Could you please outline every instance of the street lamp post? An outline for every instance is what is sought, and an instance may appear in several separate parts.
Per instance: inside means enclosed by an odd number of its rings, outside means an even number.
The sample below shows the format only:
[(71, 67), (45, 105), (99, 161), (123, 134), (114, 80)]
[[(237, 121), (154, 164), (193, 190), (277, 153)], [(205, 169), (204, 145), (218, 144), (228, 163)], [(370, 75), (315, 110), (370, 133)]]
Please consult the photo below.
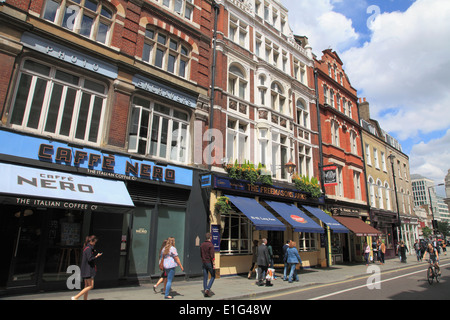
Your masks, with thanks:
[(392, 173), (393, 175), (394, 191), (396, 201), (397, 213), (397, 231), (399, 239), (400, 240), (402, 239), (401, 228), (401, 223), (399, 207), (398, 200), (397, 190), (396, 181), (396, 177), (394, 167), (394, 163), (395, 155), (391, 153), (388, 157), (391, 163)]
[(431, 194), (430, 189), (438, 186), (442, 186), (446, 184), (443, 183), (441, 183), (439, 184), (427, 187), (428, 191), (429, 199), (430, 203), (429, 205), (432, 216), (432, 222), (433, 236), (436, 235), (436, 221), (434, 215), (434, 211), (432, 203)]

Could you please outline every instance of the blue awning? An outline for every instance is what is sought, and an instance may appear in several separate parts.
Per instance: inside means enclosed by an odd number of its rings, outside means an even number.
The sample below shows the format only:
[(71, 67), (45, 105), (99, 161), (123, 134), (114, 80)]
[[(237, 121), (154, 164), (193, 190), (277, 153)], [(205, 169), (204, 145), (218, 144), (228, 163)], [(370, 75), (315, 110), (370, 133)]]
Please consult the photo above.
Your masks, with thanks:
[(286, 227), (284, 224), (275, 217), (266, 209), (253, 198), (249, 198), (236, 196), (232, 196), (226, 195), (230, 200), (244, 215), (248, 217), (255, 226), (256, 230), (285, 231)]
[(314, 207), (307, 206), (303, 206), (306, 210), (312, 214), (317, 218), (327, 225), (333, 232), (338, 233), (348, 233), (349, 231), (348, 229), (331, 217), (323, 211), (318, 208)]
[(295, 232), (324, 233), (324, 228), (319, 225), (310, 218), (303, 212), (293, 204), (271, 201), (265, 201), (268, 205), (287, 221), (293, 227)]

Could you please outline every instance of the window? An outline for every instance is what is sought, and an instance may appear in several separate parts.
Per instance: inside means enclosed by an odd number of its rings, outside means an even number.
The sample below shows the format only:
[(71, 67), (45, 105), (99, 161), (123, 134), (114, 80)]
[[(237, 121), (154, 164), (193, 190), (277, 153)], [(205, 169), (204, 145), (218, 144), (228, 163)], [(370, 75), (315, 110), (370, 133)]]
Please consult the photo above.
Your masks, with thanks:
[(360, 176), (361, 176), (360, 172), (356, 171), (353, 171), (354, 193), (355, 191), (355, 200), (362, 200), (361, 187)]
[(42, 18), (52, 22), (69, 30), (103, 44), (108, 44), (112, 27), (114, 22), (114, 13), (105, 0), (47, 0), (42, 14)]
[(311, 166), (312, 162), (312, 152), (311, 147), (309, 147), (300, 143), (298, 144), (299, 156), (299, 160), (298, 164), (299, 170), (299, 176), (304, 175), (309, 177), (311, 176), (312, 168)]
[(376, 169), (380, 169), (378, 156), (378, 152), (377, 148), (373, 148), (373, 152), (374, 156), (375, 167)]
[(388, 210), (391, 210), (391, 205), (390, 194), (390, 190), (389, 185), (386, 181), (384, 185), (385, 189), (386, 206), (387, 211)]
[(317, 242), (318, 234), (314, 233), (302, 232), (303, 233), (299, 233), (299, 237), (298, 250), (301, 251), (313, 251), (317, 250)]
[(339, 137), (339, 124), (337, 121), (333, 120), (331, 120), (331, 131), (332, 143), (333, 145), (338, 147), (340, 146)]
[(163, 0), (163, 6), (166, 7), (171, 10), (183, 17), (189, 20), (192, 20), (192, 15), (194, 7), (193, 0)]
[(387, 172), (386, 164), (385, 153), (382, 151), (380, 151), (381, 156), (379, 157), (381, 157), (382, 169), (385, 172)]
[(266, 79), (264, 75), (261, 75), (259, 78), (259, 84), (258, 89), (259, 93), (260, 103), (261, 105), (266, 106), (266, 100), (267, 88), (265, 85), (265, 83)]
[(268, 146), (269, 142), (268, 135), (268, 129), (259, 129), (259, 161), (262, 165), (267, 166), (268, 161), (267, 157), (268, 151)]
[(181, 110), (163, 105), (138, 97), (134, 97), (133, 100), (128, 151), (144, 155), (149, 155), (158, 158), (184, 163), (188, 162), (189, 120), (189, 115), (185, 112)]
[(282, 113), (286, 112), (285, 107), (285, 105), (286, 99), (284, 95), (284, 91), (282, 87), (279, 83), (275, 82), (273, 82), (271, 86), (271, 95), (272, 109), (281, 113)]
[(220, 252), (229, 254), (233, 253), (240, 254), (246, 254), (251, 253), (252, 227), (251, 223), (248, 218), (241, 214), (231, 213), (232, 214), (222, 215), (221, 218), (221, 230), (222, 230), (220, 246)]
[(304, 84), (307, 84), (306, 77), (306, 65), (302, 63), (296, 59), (294, 59), (294, 78)]
[(292, 157), (292, 152), (293, 150), (291, 141), (288, 137), (277, 132), (272, 131), (271, 142), (272, 159), (271, 163), (272, 173), (273, 178), (280, 179), (287, 179), (288, 175), (285, 165)]
[(49, 135), (66, 140), (71, 140), (90, 143), (99, 144), (107, 95), (107, 89), (105, 85), (73, 73), (31, 60), (26, 60), (22, 64), (10, 118), (10, 123), (13, 127), (45, 135)]
[(148, 28), (145, 33), (145, 39), (142, 57), (143, 61), (147, 62), (157, 67), (184, 78), (187, 78), (190, 59), (190, 51), (187, 45), (176, 37), (172, 37), (158, 30)]
[(247, 82), (245, 74), (240, 67), (236, 66), (237, 65), (233, 65), (229, 67), (228, 84), (228, 92), (235, 96), (237, 96), (242, 99), (245, 99), (246, 97), (247, 86)]
[(358, 154), (357, 141), (357, 133), (355, 131), (351, 130), (350, 132), (350, 136), (351, 152), (352, 153), (356, 155)]
[(240, 163), (244, 163), (244, 161), (249, 159), (248, 155), (249, 143), (248, 124), (238, 120), (234, 120), (229, 117), (227, 124), (227, 142), (226, 149), (228, 161), (229, 163), (233, 163), (236, 159)]
[(335, 195), (338, 197), (344, 197), (343, 180), (343, 176), (342, 167), (338, 166), (337, 167), (336, 171), (337, 177), (337, 184), (335, 187)]
[(304, 103), (300, 100), (298, 100), (297, 103), (297, 122), (300, 126), (301, 125), (306, 128), (309, 128), (309, 113), (308, 113)]
[(384, 208), (383, 199), (383, 191), (382, 184), (380, 180), (377, 181), (378, 193), (378, 207), (379, 209), (383, 209)]
[(229, 38), (234, 42), (245, 48), (247, 48), (248, 25), (241, 21), (237, 18), (232, 16), (230, 16), (229, 29)]
[(370, 206), (372, 207), (376, 207), (375, 189), (375, 186), (374, 181), (372, 177), (369, 177), (369, 182), (368, 180), (369, 185), (370, 201)]
[(329, 104), (329, 98), (328, 93), (329, 91), (327, 86), (325, 85), (323, 86), (324, 96), (324, 104)]
[(372, 166), (371, 157), (370, 151), (370, 147), (367, 143), (365, 146), (366, 154), (366, 160), (365, 158), (367, 165), (368, 165)]

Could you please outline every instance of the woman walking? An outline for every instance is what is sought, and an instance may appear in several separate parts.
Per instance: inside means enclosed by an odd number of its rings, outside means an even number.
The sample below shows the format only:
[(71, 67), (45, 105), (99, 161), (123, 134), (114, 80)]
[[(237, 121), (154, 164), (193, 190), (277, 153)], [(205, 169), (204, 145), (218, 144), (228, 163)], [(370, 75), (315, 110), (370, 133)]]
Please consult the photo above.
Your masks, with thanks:
[(70, 299), (74, 300), (78, 300), (80, 296), (84, 295), (84, 300), (88, 300), (88, 293), (94, 286), (94, 278), (96, 274), (96, 267), (95, 263), (96, 259), (102, 255), (102, 253), (97, 253), (94, 247), (98, 240), (95, 235), (91, 235), (86, 238), (85, 244), (83, 250), (81, 266), (81, 276), (84, 280), (85, 287), (80, 293)]
[(292, 241), (289, 243), (289, 247), (286, 251), (286, 260), (288, 264), (288, 270), (290, 270), (288, 281), (290, 284), (294, 281), (299, 281), (298, 275), (296, 271), (296, 266), (298, 263), (302, 263), (302, 261), (299, 255), (297, 248), (295, 247), (296, 243)]
[[(165, 290), (167, 282), (167, 276), (164, 269), (163, 268), (161, 275), (159, 279), (155, 285), (153, 285), (153, 289), (156, 294), (157, 292), (157, 288), (160, 284), (164, 282), (164, 290), (163, 290), (165, 293)], [(162, 256), (161, 253), (163, 249), (166, 245), (167, 243), (167, 239), (165, 239), (162, 244), (159, 251), (160, 255), (160, 259), (159, 262), (161, 263)]]
[(367, 242), (365, 242), (363, 248), (364, 253), (364, 257), (366, 264), (367, 267), (369, 264), (370, 251), (371, 251), (370, 247)]
[(175, 247), (175, 238), (169, 237), (167, 240), (166, 246), (164, 248), (161, 252), (162, 257), (163, 261), (164, 270), (167, 276), (167, 282), (165, 292), (165, 299), (173, 299), (173, 297), (169, 295), (171, 287), (172, 282), (175, 274), (175, 268), (180, 265), (181, 270), (184, 271), (184, 269), (178, 256), (177, 251)]

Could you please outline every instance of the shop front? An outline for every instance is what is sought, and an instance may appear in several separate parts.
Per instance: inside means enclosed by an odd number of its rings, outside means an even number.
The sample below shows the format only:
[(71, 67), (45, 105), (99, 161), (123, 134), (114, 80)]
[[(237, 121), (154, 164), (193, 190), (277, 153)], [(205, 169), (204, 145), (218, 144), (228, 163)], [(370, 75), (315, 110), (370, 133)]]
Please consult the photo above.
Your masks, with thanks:
[(375, 228), (381, 232), (379, 238), (385, 243), (386, 249), (385, 259), (394, 258), (396, 255), (396, 251), (395, 246), (397, 242), (398, 238), (397, 230), (398, 218), (396, 213), (394, 212), (383, 210), (375, 210), (371, 209), (370, 213), (370, 217), (372, 224)]
[[(328, 256), (330, 251), (328, 238), (331, 232), (323, 220), (310, 213), (310, 211), (318, 210), (319, 200), (310, 198), (308, 194), (298, 190), (277, 186), (270, 186), (259, 184), (250, 184), (245, 181), (234, 180), (224, 176), (214, 175), (210, 204), (211, 212), (211, 230), (216, 230), (217, 247), (216, 252), (216, 262), (221, 276), (248, 273), (252, 263), (252, 247), (255, 239), (260, 245), (260, 240), (264, 238), (268, 239), (268, 245), (272, 246), (274, 267), (280, 268), (284, 265), (282, 247), (289, 240), (295, 241), (303, 262), (302, 267), (306, 268), (329, 265)], [(229, 202), (229, 210), (217, 210), (216, 204), (224, 199)], [(338, 225), (347, 232), (349, 231), (334, 221)]]
[(206, 230), (207, 215), (199, 180), (199, 172), (185, 167), (173, 166), (85, 147), (75, 146), (1, 129), (0, 164), (1, 183), (0, 204), (2, 211), (0, 216), (1, 238), (5, 252), (0, 263), (1, 276), (0, 287), (9, 293), (20, 288), (27, 291), (62, 289), (67, 289), (66, 280), (74, 273), (67, 268), (80, 265), (81, 253), (85, 237), (94, 233), (99, 239), (96, 248), (103, 253), (97, 264), (96, 287), (115, 286), (124, 282), (148, 281), (152, 276), (159, 277), (158, 259), (161, 242), (169, 236), (175, 237), (176, 245), (185, 269), (185, 273), (177, 272), (183, 277), (202, 273), (198, 248)]

